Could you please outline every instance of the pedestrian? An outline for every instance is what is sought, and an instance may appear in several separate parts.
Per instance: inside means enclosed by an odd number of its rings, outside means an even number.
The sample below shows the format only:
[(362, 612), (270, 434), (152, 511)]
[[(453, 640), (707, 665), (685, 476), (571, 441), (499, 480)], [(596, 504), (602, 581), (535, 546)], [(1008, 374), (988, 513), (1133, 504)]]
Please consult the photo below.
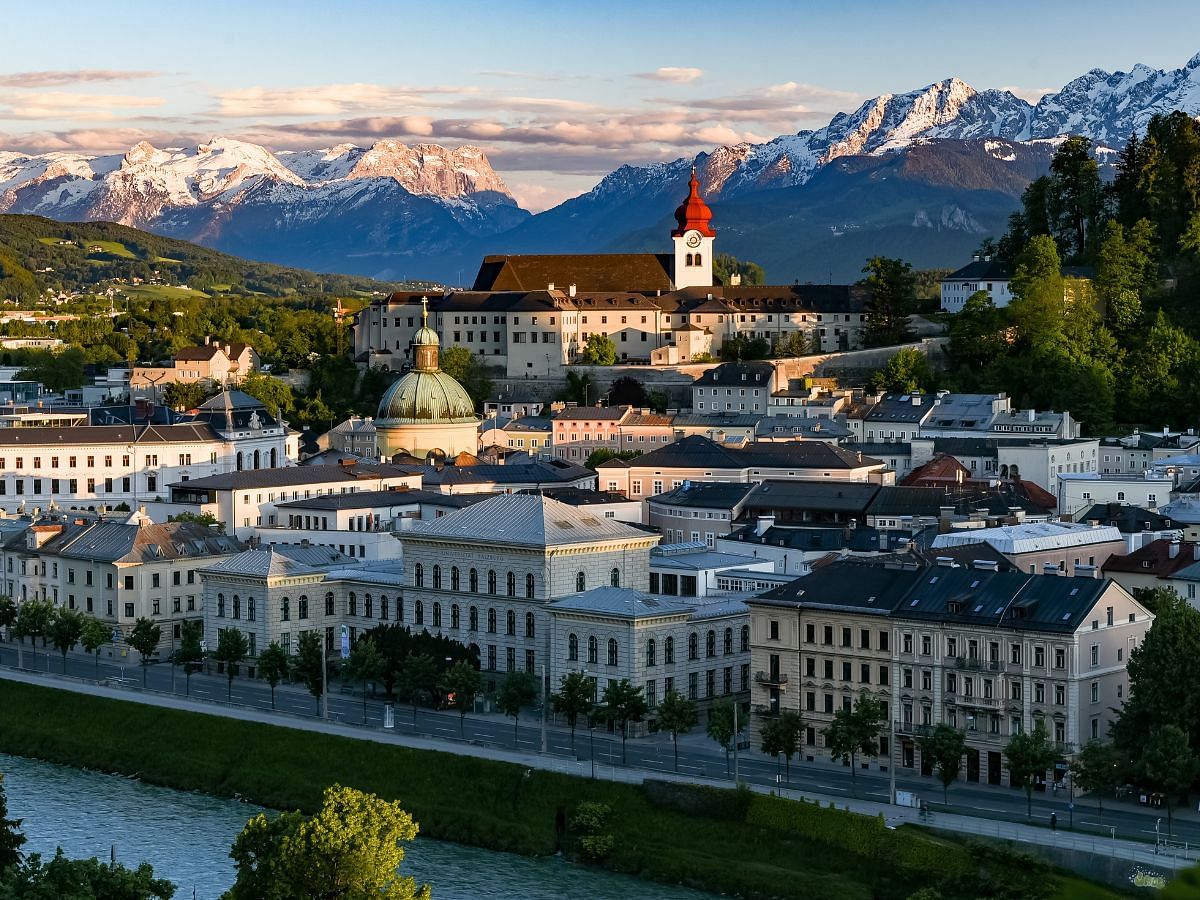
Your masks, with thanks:
[(1052, 830), (1056, 830), (1057, 824), (1057, 818), (1056, 813), (1051, 813), (1050, 820), (1050, 825)]

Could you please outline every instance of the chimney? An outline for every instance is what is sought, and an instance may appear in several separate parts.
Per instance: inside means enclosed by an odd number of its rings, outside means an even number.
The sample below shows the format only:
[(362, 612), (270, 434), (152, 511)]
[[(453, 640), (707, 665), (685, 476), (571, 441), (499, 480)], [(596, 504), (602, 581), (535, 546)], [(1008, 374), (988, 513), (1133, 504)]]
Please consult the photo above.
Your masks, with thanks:
[(575, 283), (571, 283), (568, 287), (568, 296), (572, 298), (576, 296), (577, 287)]
[(999, 562), (995, 560), (974, 560), (972, 563), (972, 567), (976, 570), (998, 572), (999, 568)]
[(759, 515), (756, 520), (755, 535), (762, 536), (769, 529), (774, 526), (775, 518), (773, 515)]
[(1027, 411), (1027, 420), (1031, 423), (1035, 422), (1036, 418), (1036, 411), (1032, 408)]
[(741, 282), (741, 273), (735, 272), (730, 274), (730, 286), (740, 286)]
[(549, 282), (547, 286), (547, 291), (554, 291), (555, 289), (555, 283), (553, 282)]
[(914, 393), (911, 397), (911, 405), (915, 407), (921, 406), (922, 401), (922, 397), (919, 393)]
[(1195, 561), (1200, 561), (1200, 542), (1194, 542), (1193, 545), (1193, 557)]
[(1170, 542), (1169, 549), (1169, 558), (1174, 559), (1178, 557), (1180, 549), (1180, 542), (1178, 539), (1174, 539)]
[(940, 556), (936, 558), (936, 565), (939, 567), (951, 568), (955, 567), (954, 559), (951, 557)]
[(1165, 437), (1169, 436), (1169, 428), (1168, 426), (1164, 426), (1162, 430), (1162, 434), (1164, 438)]
[(1099, 571), (1096, 566), (1088, 564), (1076, 564), (1074, 567), (1074, 576), (1086, 578), (1099, 578)]
[(1043, 565), (1043, 574), (1056, 576), (1062, 574), (1062, 571), (1056, 563), (1050, 562), (1045, 562)]
[(978, 254), (974, 254), (973, 257), (973, 261), (976, 262), (980, 261), (980, 255)]

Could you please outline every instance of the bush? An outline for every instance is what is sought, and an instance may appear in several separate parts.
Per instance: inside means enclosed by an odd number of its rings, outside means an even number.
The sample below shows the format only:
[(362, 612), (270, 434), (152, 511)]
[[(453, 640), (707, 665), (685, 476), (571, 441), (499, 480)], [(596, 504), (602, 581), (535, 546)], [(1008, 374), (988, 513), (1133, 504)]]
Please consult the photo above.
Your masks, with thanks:
[(577, 806), (575, 815), (571, 822), (572, 829), (579, 835), (579, 847), (584, 858), (592, 862), (600, 862), (607, 858), (614, 848), (614, 837), (606, 831), (613, 810), (607, 804), (585, 800)]

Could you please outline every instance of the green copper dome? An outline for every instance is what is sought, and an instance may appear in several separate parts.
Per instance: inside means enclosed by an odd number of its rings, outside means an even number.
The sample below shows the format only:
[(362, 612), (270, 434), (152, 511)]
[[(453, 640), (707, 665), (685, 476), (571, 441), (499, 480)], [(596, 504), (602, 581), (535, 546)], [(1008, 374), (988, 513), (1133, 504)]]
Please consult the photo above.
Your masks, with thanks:
[(453, 377), (439, 370), (432, 371), (416, 369), (407, 374), (388, 389), (379, 405), (376, 424), (380, 427), (415, 424), (444, 424), (477, 423), (473, 403), (466, 391)]

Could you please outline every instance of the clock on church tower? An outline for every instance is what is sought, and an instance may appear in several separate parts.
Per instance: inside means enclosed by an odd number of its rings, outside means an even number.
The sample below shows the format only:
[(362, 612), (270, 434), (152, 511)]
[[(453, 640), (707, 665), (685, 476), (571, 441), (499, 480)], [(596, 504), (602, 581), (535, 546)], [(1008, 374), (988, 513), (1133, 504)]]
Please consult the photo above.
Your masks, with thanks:
[(673, 282), (677, 289), (692, 287), (709, 287), (713, 286), (712, 257), (715, 232), (711, 226), (712, 212), (699, 193), (699, 183), (694, 165), (689, 182), (689, 194), (675, 212), (677, 227), (670, 232), (674, 243), (674, 261)]

